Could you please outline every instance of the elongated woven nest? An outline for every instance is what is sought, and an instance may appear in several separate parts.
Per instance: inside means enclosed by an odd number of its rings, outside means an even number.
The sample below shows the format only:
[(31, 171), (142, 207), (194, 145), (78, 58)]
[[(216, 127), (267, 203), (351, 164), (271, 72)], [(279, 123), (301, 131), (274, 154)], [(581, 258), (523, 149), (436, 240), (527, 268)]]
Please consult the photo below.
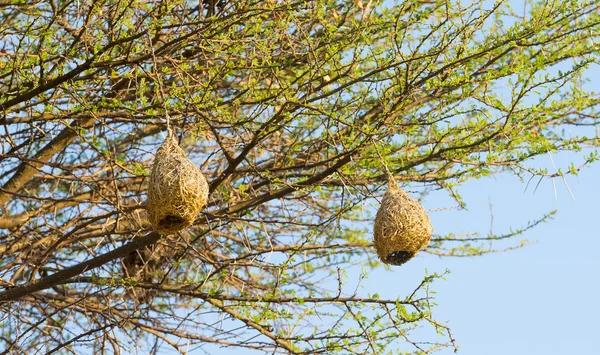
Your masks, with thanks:
[(374, 223), (374, 242), (378, 255), (382, 262), (393, 265), (402, 265), (415, 256), (418, 252), (428, 244), (433, 232), (433, 228), (425, 209), (396, 184), (392, 176), (388, 176), (388, 190), (384, 195)]
[(202, 173), (186, 156), (184, 152), (179, 146), (174, 134), (170, 130), (168, 136), (156, 153), (149, 184), (147, 207), (149, 221), (156, 232), (163, 234), (171, 234), (190, 226), (207, 201), (208, 197), (208, 184)]

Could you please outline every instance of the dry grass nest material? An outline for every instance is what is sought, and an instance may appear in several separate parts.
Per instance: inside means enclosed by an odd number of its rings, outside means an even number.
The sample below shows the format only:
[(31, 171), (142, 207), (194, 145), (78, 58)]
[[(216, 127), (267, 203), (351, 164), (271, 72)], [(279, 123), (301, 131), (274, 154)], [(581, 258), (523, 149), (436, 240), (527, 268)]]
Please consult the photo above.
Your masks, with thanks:
[(393, 265), (402, 265), (414, 257), (422, 248), (426, 247), (433, 233), (433, 228), (426, 211), (420, 204), (397, 185), (393, 178), (388, 177), (388, 189), (384, 196), (380, 207), (376, 215), (374, 226), (374, 242), (378, 255), (382, 262)]
[(184, 152), (179, 146), (174, 134), (170, 131), (168, 136), (156, 153), (149, 184), (147, 207), (149, 220), (155, 231), (164, 234), (172, 234), (189, 226), (193, 223), (197, 215), (206, 204), (208, 197), (208, 184), (200, 169), (193, 164), (186, 156)]

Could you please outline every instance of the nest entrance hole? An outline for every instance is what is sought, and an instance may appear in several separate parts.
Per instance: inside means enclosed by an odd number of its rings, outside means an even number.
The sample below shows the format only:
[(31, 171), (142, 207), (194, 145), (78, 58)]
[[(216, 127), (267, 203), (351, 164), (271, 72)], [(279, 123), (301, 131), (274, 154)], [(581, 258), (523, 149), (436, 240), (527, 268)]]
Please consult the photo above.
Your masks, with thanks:
[(162, 218), (159, 222), (159, 226), (166, 229), (177, 229), (184, 228), (186, 225), (186, 220), (178, 216), (168, 215), (166, 217)]
[(387, 254), (386, 263), (398, 266), (403, 264), (410, 260), (415, 254), (410, 252), (404, 251), (398, 251)]

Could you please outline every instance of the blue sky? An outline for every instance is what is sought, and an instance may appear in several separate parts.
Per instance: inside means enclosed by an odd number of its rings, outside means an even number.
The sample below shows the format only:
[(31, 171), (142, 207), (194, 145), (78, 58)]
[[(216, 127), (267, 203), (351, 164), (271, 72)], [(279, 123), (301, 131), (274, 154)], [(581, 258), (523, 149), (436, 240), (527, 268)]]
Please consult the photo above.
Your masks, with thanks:
[[(439, 211), (430, 214), (436, 233), (480, 232), (484, 235), (489, 232), (491, 219), (490, 204), (493, 210), (493, 231), (499, 234), (515, 228), (523, 227), (550, 211), (557, 210), (555, 218), (527, 232), (523, 237), (533, 243), (517, 250), (469, 258), (442, 258), (423, 253), (403, 266), (373, 271), (363, 283), (365, 289), (377, 288), (382, 298), (393, 298), (405, 295), (416, 286), (425, 275), (425, 271), (442, 273), (448, 268), (451, 272), (444, 281), (436, 281), (431, 288), (437, 292), (434, 318), (450, 326), (460, 348), (458, 355), (529, 355), (600, 354), (600, 302), (600, 278), (598, 274), (600, 267), (600, 234), (598, 230), (600, 219), (600, 163), (592, 167), (582, 170), (578, 177), (570, 176), (565, 179), (576, 200), (571, 195), (562, 180), (544, 179), (535, 192), (536, 178), (528, 187), (516, 176), (506, 173), (486, 179), (469, 181), (458, 189), (467, 204), (468, 211)], [(574, 153), (544, 155), (535, 161), (536, 166), (543, 166), (552, 174), (561, 168), (563, 172), (572, 160), (581, 161)], [(430, 195), (423, 202), (425, 207), (432, 210), (453, 205), (441, 191)], [(598, 92), (597, 80), (600, 76), (600, 69), (597, 65), (587, 72), (591, 80), (585, 88)], [(523, 9), (522, 1), (510, 1), (514, 9)], [(452, 348), (437, 354), (453, 354)]]
[[(572, 178), (567, 180), (576, 200), (574, 201), (563, 184), (556, 184), (558, 196), (556, 200), (551, 181), (545, 181), (535, 194), (523, 193), (524, 186), (516, 178), (507, 176), (495, 181), (476, 181), (463, 190), (463, 194), (471, 201), (470, 212), (463, 217), (454, 219), (461, 223), (469, 223), (474, 229), (478, 226), (484, 230), (489, 222), (488, 195), (494, 205), (495, 217), (498, 227), (520, 224), (550, 209), (558, 209), (558, 214), (554, 220), (529, 232), (528, 237), (538, 243), (516, 251), (470, 259), (429, 259), (429, 268), (448, 267), (453, 271), (446, 282), (438, 285), (439, 319), (448, 319), (460, 342), (463, 355), (478, 354), (598, 354), (599, 348), (597, 343), (600, 313), (599, 297), (600, 289), (597, 272), (600, 268), (598, 253), (600, 246), (597, 229), (599, 216), (598, 211), (600, 166), (596, 165), (591, 169), (583, 171), (578, 179)], [(439, 226), (444, 230), (450, 221), (444, 216), (434, 216)]]
[[(493, 206), (494, 230), (499, 232), (522, 226), (551, 210), (559, 210), (554, 219), (529, 231), (524, 237), (536, 243), (517, 250), (470, 258), (444, 258), (423, 254), (401, 267), (372, 272), (364, 288), (386, 285), (385, 289), (379, 291), (382, 297), (397, 297), (416, 285), (425, 274), (425, 270), (441, 273), (448, 268), (451, 272), (444, 281), (437, 281), (433, 286), (439, 306), (435, 310), (434, 317), (450, 326), (460, 348), (459, 354), (468, 355), (525, 354), (529, 355), (576, 354), (598, 354), (600, 347), (597, 342), (600, 316), (600, 284), (597, 272), (600, 268), (598, 228), (598, 213), (600, 164), (582, 171), (579, 177), (568, 177), (567, 182), (576, 199), (572, 198), (562, 181), (556, 181), (556, 199), (552, 182), (545, 179), (534, 194), (532, 186), (524, 193), (526, 184), (513, 175), (505, 174), (490, 179), (469, 181), (460, 190), (468, 205), (468, 211), (447, 211), (432, 213), (431, 217), (437, 233), (478, 231), (484, 234), (490, 229), (490, 201)], [(552, 156), (557, 167), (568, 164), (570, 156)], [(432, 196), (423, 203), (431, 208), (444, 199)], [(451, 349), (439, 354), (452, 354)], [(380, 282), (384, 278), (395, 282)], [(550, 157), (546, 155), (547, 162), (551, 166)]]

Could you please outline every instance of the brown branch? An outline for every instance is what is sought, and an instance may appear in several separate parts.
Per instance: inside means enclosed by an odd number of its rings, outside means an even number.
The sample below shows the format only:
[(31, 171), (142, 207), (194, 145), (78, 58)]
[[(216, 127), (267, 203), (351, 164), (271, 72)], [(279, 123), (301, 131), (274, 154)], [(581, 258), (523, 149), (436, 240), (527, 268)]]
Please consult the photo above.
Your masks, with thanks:
[(249, 327), (253, 328), (263, 335), (273, 340), (276, 344), (280, 346), (286, 350), (291, 354), (300, 354), (299, 352), (295, 351), (293, 345), (288, 342), (281, 339), (271, 332), (267, 331), (266, 327), (251, 320), (232, 310), (220, 301), (215, 299), (207, 299), (208, 302), (219, 309), (235, 318), (236, 319), (241, 321)]
[[(212, 300), (257, 303), (257, 302), (282, 304), (285, 303), (341, 303), (339, 304), (354, 303), (401, 304), (411, 305), (420, 300), (403, 301), (388, 299), (383, 299), (367, 297), (363, 298), (354, 296), (346, 297), (303, 297), (299, 296), (295, 297), (271, 297), (249, 296), (235, 296), (224, 294), (214, 294), (193, 290), (197, 288), (197, 285), (187, 285), (181, 286), (169, 285), (158, 283), (153, 283), (137, 282), (134, 287), (175, 293), (180, 295), (200, 298), (205, 300), (214, 299)], [(61, 284), (84, 283), (90, 283), (98, 285), (123, 285), (123, 279), (115, 278), (94, 278), (86, 276), (82, 276), (59, 283)]]
[(116, 40), (110, 43), (97, 53), (96, 55), (74, 69), (65, 74), (48, 81), (43, 84), (24, 93), (23, 93), (12, 99), (0, 104), (0, 111), (4, 111), (13, 106), (26, 101), (46, 91), (56, 87), (67, 81), (72, 79), (83, 72), (91, 68), (95, 59), (117, 45), (134, 40), (143, 36), (147, 31), (143, 31), (134, 35)]
[(0, 189), (0, 208), (9, 200), (11, 195), (19, 191), (33, 176), (38, 170), (56, 154), (61, 151), (71, 143), (77, 137), (77, 131), (75, 127), (88, 127), (94, 122), (94, 118), (91, 117), (79, 123), (73, 122), (74, 128), (68, 127), (64, 129), (51, 141), (39, 151), (35, 155), (30, 162), (21, 164), (13, 175)]
[(335, 173), (339, 169), (351, 161), (353, 154), (357, 152), (357, 149), (347, 152), (345, 156), (339, 160), (332, 166), (319, 174), (298, 183), (293, 187), (285, 187), (273, 192), (268, 192), (264, 194), (241, 202), (227, 208), (222, 209), (216, 212), (215, 215), (219, 215), (227, 213), (232, 214), (237, 213), (252, 207), (257, 206), (271, 200), (283, 197), (295, 191), (301, 187), (313, 185), (331, 175)]
[(118, 248), (89, 260), (64, 269), (46, 277), (41, 278), (27, 284), (8, 289), (0, 293), (0, 302), (17, 300), (22, 297), (38, 291), (50, 288), (62, 282), (78, 275), (84, 272), (104, 265), (120, 257), (123, 257), (140, 248), (156, 243), (162, 236), (156, 232), (152, 232), (143, 237), (137, 238), (130, 242)]

